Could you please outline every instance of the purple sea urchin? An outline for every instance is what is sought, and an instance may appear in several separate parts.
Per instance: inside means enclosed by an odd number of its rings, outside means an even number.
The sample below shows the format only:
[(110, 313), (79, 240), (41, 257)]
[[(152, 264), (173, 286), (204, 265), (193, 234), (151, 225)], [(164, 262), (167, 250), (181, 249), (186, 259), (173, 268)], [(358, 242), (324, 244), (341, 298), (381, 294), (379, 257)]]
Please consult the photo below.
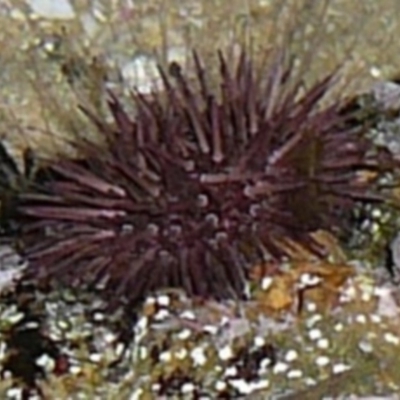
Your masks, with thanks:
[(191, 295), (222, 297), (242, 295), (247, 268), (269, 255), (277, 258), (285, 255), (284, 240), (290, 239), (307, 246), (317, 253), (323, 251), (310, 235), (315, 229), (341, 230), (341, 212), (352, 209), (357, 201), (380, 201), (373, 181), (362, 177), (364, 171), (382, 172), (391, 166), (391, 161), (385, 152), (373, 148), (359, 127), (349, 126), (340, 101), (328, 107), (320, 106), (321, 100), (331, 88), (334, 78), (330, 75), (305, 92), (300, 81), (294, 81), (281, 56), (263, 71), (258, 71), (244, 52), (234, 67), (229, 66), (223, 55), (219, 54), (220, 91), (212, 90), (205, 70), (196, 54), (194, 58), (197, 84), (191, 84), (175, 63), (168, 73), (161, 71), (165, 90), (146, 97), (137, 92), (133, 96), (137, 111), (132, 117), (126, 113), (117, 98), (111, 94), (109, 104), (116, 124), (112, 127), (88, 112), (105, 142), (101, 145), (82, 139), (74, 144), (83, 158), (78, 160), (64, 158), (49, 165), (52, 177), (40, 191), (33, 191), (20, 197), (20, 212), (31, 219), (22, 232), (29, 264), (27, 275), (39, 281), (54, 281), (75, 287), (102, 284), (106, 293), (119, 301), (124, 298), (132, 306), (148, 293), (162, 287), (181, 287)]

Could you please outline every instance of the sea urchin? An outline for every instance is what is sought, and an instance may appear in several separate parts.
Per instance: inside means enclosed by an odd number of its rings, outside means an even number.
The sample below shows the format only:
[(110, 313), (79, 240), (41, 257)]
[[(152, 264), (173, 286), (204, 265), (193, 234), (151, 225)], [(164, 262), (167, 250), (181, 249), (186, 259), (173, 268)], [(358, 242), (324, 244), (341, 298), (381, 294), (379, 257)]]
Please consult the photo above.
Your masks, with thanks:
[(234, 66), (230, 66), (223, 55), (219, 54), (219, 89), (214, 91), (201, 60), (194, 53), (194, 69), (197, 79), (193, 82), (184, 75), (177, 64), (172, 64), (168, 72), (161, 70), (164, 89), (149, 96), (133, 93), (136, 113), (129, 116), (115, 96), (110, 94), (109, 104), (115, 123), (111, 125), (87, 111), (103, 140), (101, 145), (81, 138), (75, 145), (82, 157), (78, 160), (65, 158), (52, 162), (49, 167), (52, 177), (38, 190), (34, 190), (20, 197), (20, 213), (29, 218), (22, 235), (29, 264), (27, 275), (39, 281), (60, 283), (75, 287), (90, 287), (102, 284), (105, 293), (114, 299), (126, 299), (130, 306), (143, 299), (150, 292), (163, 287), (179, 287), (194, 295), (222, 298), (242, 295), (247, 269), (267, 256), (277, 258), (285, 255), (286, 247), (281, 244), (289, 239), (305, 245), (316, 252), (323, 252), (310, 234), (317, 229), (341, 230), (341, 215), (360, 201), (380, 201), (380, 195), (374, 191), (375, 182), (364, 178), (363, 171), (382, 172), (392, 163), (386, 153), (373, 147), (360, 127), (348, 125), (341, 100), (323, 108), (320, 102), (330, 89), (335, 77), (330, 75), (305, 91), (301, 81), (295, 79), (281, 55), (262, 70), (258, 71), (244, 51)]

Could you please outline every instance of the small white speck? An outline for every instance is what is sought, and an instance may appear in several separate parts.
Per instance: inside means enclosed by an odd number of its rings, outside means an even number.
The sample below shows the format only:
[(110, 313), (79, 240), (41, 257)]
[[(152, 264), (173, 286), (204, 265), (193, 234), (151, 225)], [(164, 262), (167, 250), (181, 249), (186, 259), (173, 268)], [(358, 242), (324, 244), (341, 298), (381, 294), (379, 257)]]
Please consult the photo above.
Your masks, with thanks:
[(372, 293), (368, 291), (363, 291), (361, 295), (361, 300), (364, 302), (369, 302), (372, 298)]
[(204, 349), (200, 347), (197, 347), (192, 350), (190, 354), (195, 366), (204, 366), (206, 363), (207, 359), (204, 352)]
[(72, 373), (74, 375), (76, 375), (80, 374), (82, 370), (80, 366), (78, 365), (72, 365), (71, 367), (70, 365), (69, 372)]
[(254, 339), (254, 345), (257, 347), (263, 347), (265, 344), (265, 340), (264, 338), (259, 336), (255, 336)]
[(306, 305), (306, 310), (311, 313), (316, 311), (317, 309), (317, 305), (313, 302), (307, 302)]
[(229, 345), (223, 347), (218, 351), (218, 355), (220, 359), (224, 361), (228, 360), (233, 357), (232, 347), (228, 346)]
[(303, 273), (300, 277), (300, 286), (304, 288), (306, 287), (310, 287), (318, 285), (321, 281), (321, 278), (315, 275), (308, 273)]
[(99, 322), (104, 320), (105, 318), (104, 314), (99, 312), (96, 312), (93, 316), (94, 321)]
[(344, 289), (341, 294), (339, 300), (341, 303), (345, 303), (350, 301), (354, 299), (357, 295), (357, 293), (355, 287), (352, 285), (350, 285)]
[(291, 362), (297, 359), (298, 358), (298, 354), (297, 351), (293, 350), (289, 350), (284, 357), (286, 362)]
[(130, 394), (129, 400), (137, 400), (141, 399), (142, 395), (144, 392), (145, 391), (141, 388), (136, 389), (131, 395)]
[(233, 377), (237, 376), (238, 372), (237, 368), (233, 366), (226, 368), (225, 373), (224, 371), (224, 376), (227, 377)]
[(145, 302), (145, 305), (154, 305), (156, 303), (156, 299), (153, 297), (151, 296), (147, 298)]
[(193, 384), (194, 383), (186, 382), (188, 383), (184, 383), (181, 387), (181, 392), (186, 394), (187, 393), (192, 393), (194, 391), (195, 387)]
[(171, 301), (169, 296), (165, 295), (161, 295), (157, 297), (157, 302), (160, 306), (167, 307), (171, 304)]
[(115, 334), (109, 332), (104, 335), (104, 339), (107, 344), (111, 344), (112, 343), (116, 340), (116, 338)]
[(208, 333), (212, 335), (213, 335), (217, 334), (218, 330), (218, 327), (217, 327), (213, 325), (205, 325), (203, 328), (203, 332)]
[(340, 363), (333, 365), (332, 370), (332, 372), (335, 374), (339, 374), (344, 372), (350, 369), (351, 367), (348, 365), (341, 363)]
[(165, 309), (160, 309), (153, 317), (155, 321), (162, 321), (169, 317), (170, 313)]
[(363, 314), (358, 314), (357, 316), (356, 314), (355, 321), (361, 324), (366, 324), (367, 320), (366, 316)]
[(381, 71), (378, 67), (374, 66), (373, 65), (370, 69), (370, 75), (374, 78), (380, 78), (381, 76)]
[(371, 322), (378, 324), (382, 323), (382, 317), (379, 315), (375, 314), (371, 314), (370, 317)]
[(262, 380), (254, 382), (247, 382), (243, 379), (235, 379), (229, 381), (230, 385), (236, 389), (241, 394), (250, 394), (255, 391), (265, 389), (269, 387), (269, 381), (267, 380)]
[(306, 319), (306, 324), (307, 328), (312, 328), (315, 324), (323, 319), (323, 318), (321, 314), (315, 314)]
[(221, 327), (228, 325), (230, 321), (230, 320), (227, 316), (223, 316), (220, 321), (219, 323)]
[(188, 354), (187, 350), (184, 348), (180, 348), (182, 349), (177, 350), (175, 353), (176, 358), (182, 360), (186, 358)]
[(343, 331), (344, 327), (345, 326), (341, 323), (337, 323), (336, 325), (335, 323), (334, 329), (336, 332), (340, 332)]
[(274, 366), (273, 368), (273, 372), (274, 374), (278, 374), (286, 372), (289, 368), (289, 366), (285, 363), (281, 362), (277, 362)]
[(117, 357), (120, 357), (123, 353), (125, 350), (125, 344), (121, 342), (119, 343), (115, 346), (115, 353)]
[(389, 332), (388, 332), (384, 334), (384, 339), (386, 342), (397, 346), (398, 344), (399, 346), (400, 341), (399, 337)]
[(7, 348), (6, 344), (2, 341), (0, 343), (0, 364), (3, 361), (6, 356), (6, 352)]
[(290, 370), (287, 374), (287, 378), (292, 379), (297, 379), (302, 377), (303, 376), (303, 372), (301, 370), (297, 369), (295, 370)]
[(309, 331), (309, 338), (312, 340), (317, 340), (321, 338), (322, 337), (322, 333), (321, 330), (317, 329), (313, 329)]
[(161, 388), (161, 384), (157, 383), (153, 383), (151, 386), (151, 389), (154, 391), (159, 391)]
[(318, 382), (314, 379), (310, 377), (306, 377), (304, 380), (304, 383), (308, 386), (315, 386), (317, 383)]
[(37, 329), (39, 327), (39, 323), (34, 321), (32, 321), (25, 324), (25, 329)]
[(327, 349), (329, 346), (329, 340), (326, 338), (322, 338), (318, 340), (316, 346), (320, 349)]
[(269, 366), (271, 366), (272, 362), (272, 360), (268, 358), (264, 358), (260, 363), (260, 370), (262, 371), (266, 371)]
[(140, 346), (139, 351), (139, 359), (141, 360), (145, 360), (148, 356), (149, 352), (147, 348), (147, 347), (144, 346)]
[(89, 358), (91, 362), (95, 363), (99, 363), (100, 362), (102, 358), (101, 354), (97, 353), (94, 353), (90, 354)]
[(250, 385), (253, 391), (259, 390), (266, 389), (269, 387), (269, 381), (265, 379), (261, 379), (261, 380), (250, 383)]
[(11, 380), (13, 376), (12, 372), (8, 370), (4, 370), (3, 374), (3, 378), (9, 380), (10, 378)]
[(209, 203), (209, 199), (207, 195), (205, 194), (201, 194), (197, 196), (197, 199), (199, 207), (206, 207)]
[(382, 210), (378, 209), (379, 208), (375, 208), (373, 209), (371, 214), (374, 219), (378, 219), (382, 217)]
[(147, 317), (145, 316), (141, 316), (143, 317), (140, 317), (135, 326), (135, 329), (142, 331), (146, 329), (148, 327), (149, 323), (149, 321)]
[(159, 358), (160, 361), (165, 362), (170, 362), (172, 360), (172, 356), (171, 352), (167, 351), (163, 351), (165, 352), (160, 353)]
[(195, 320), (195, 315), (192, 311), (188, 310), (186, 310), (184, 311), (180, 314), (181, 319), (182, 318), (191, 320)]
[(227, 387), (227, 386), (226, 382), (222, 381), (217, 381), (215, 385), (215, 389), (218, 391), (224, 391)]
[(46, 354), (42, 354), (39, 358), (36, 359), (36, 364), (44, 368), (48, 371), (52, 371), (54, 369), (55, 363), (53, 359)]
[(230, 385), (236, 389), (241, 394), (249, 394), (253, 391), (252, 390), (249, 384), (243, 379), (233, 379), (229, 381)]
[(261, 289), (265, 291), (269, 289), (273, 282), (273, 279), (270, 277), (264, 277), (261, 282)]
[(371, 353), (373, 351), (373, 347), (371, 343), (367, 341), (363, 340), (358, 343), (359, 350), (360, 349), (362, 352), (367, 353)]
[(9, 323), (13, 325), (14, 324), (18, 323), (24, 316), (24, 314), (20, 312), (18, 313), (17, 313), (8, 317), (7, 319)]
[(22, 389), (18, 388), (10, 388), (6, 390), (7, 396), (7, 397), (13, 399), (21, 399), (23, 398), (22, 393)]
[(67, 330), (69, 328), (69, 324), (64, 320), (59, 320), (57, 323), (57, 324), (59, 328), (59, 329), (63, 330)]
[(31, 400), (41, 400), (42, 398), (42, 396), (40, 396), (40, 398), (38, 394), (32, 394), (30, 398), (28, 399)]
[(246, 297), (250, 297), (252, 292), (252, 286), (251, 286), (249, 281), (247, 282), (246, 282), (243, 289), (243, 293)]
[(330, 362), (330, 359), (326, 356), (319, 356), (315, 361), (316, 364), (321, 367), (327, 366)]
[(177, 334), (178, 339), (182, 340), (186, 340), (187, 339), (191, 336), (192, 332), (188, 329), (184, 329)]

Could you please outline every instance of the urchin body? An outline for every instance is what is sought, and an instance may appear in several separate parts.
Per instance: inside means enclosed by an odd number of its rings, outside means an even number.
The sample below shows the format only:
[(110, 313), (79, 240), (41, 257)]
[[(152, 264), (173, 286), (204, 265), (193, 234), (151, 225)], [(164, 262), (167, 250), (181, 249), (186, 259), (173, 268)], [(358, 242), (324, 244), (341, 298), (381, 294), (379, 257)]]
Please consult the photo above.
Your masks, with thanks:
[(338, 102), (324, 108), (319, 103), (332, 86), (333, 78), (329, 76), (301, 95), (301, 83), (291, 81), (290, 69), (286, 69), (282, 57), (278, 57), (263, 70), (258, 71), (244, 52), (234, 67), (228, 67), (226, 60), (220, 55), (220, 87), (216, 90), (210, 88), (205, 71), (196, 54), (194, 58), (197, 84), (190, 84), (177, 65), (171, 65), (170, 74), (162, 73), (165, 91), (144, 98), (139, 92), (133, 95), (137, 111), (135, 115), (127, 115), (118, 100), (111, 94), (109, 105), (115, 120), (113, 127), (90, 114), (103, 140), (102, 146), (82, 140), (75, 143), (82, 161), (64, 158), (49, 165), (53, 176), (41, 189), (21, 196), (19, 212), (30, 219), (23, 234), (29, 266), (26, 274), (35, 279), (77, 286), (103, 285), (105, 293), (134, 305), (150, 292), (163, 287), (180, 287), (192, 295), (222, 297), (242, 296), (247, 269), (267, 257), (279, 258), (285, 255), (283, 243), (289, 239), (307, 246), (317, 253), (323, 252), (310, 234), (317, 229), (340, 230), (341, 222), (337, 209), (350, 210), (357, 201), (381, 201), (380, 196), (374, 192), (374, 181), (362, 179), (363, 171), (373, 171), (376, 175), (393, 165), (386, 153), (372, 147), (359, 127), (349, 126)]

